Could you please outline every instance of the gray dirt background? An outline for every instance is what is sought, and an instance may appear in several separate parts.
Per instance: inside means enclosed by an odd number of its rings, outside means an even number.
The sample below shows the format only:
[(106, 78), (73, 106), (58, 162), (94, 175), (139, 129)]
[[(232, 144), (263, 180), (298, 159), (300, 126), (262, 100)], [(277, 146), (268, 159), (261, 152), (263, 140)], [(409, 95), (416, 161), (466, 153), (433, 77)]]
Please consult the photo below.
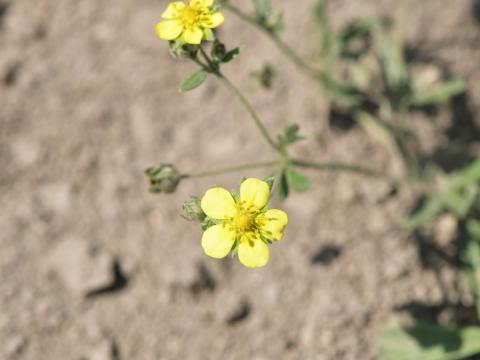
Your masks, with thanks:
[[(181, 203), (191, 194), (201, 195), (213, 183), (235, 189), (241, 176), (268, 176), (268, 171), (256, 171), (187, 182), (172, 196), (149, 195), (143, 169), (161, 162), (172, 162), (185, 172), (269, 158), (273, 155), (255, 131), (245, 112), (214, 78), (199, 89), (187, 94), (178, 94), (178, 84), (195, 68), (192, 64), (174, 61), (153, 30), (167, 1), (101, 0), (3, 0), (0, 18), (0, 323), (0, 359), (42, 360), (267, 359), (376, 359), (375, 335), (386, 325), (402, 320), (405, 316), (394, 308), (413, 301), (434, 304), (447, 297), (455, 301), (454, 272), (447, 267), (438, 272), (421, 268), (414, 238), (397, 223), (413, 207), (414, 199), (407, 191), (388, 198), (389, 187), (381, 182), (344, 174), (311, 173), (313, 189), (278, 205), (291, 215), (284, 241), (271, 247), (270, 265), (256, 272), (243, 268), (237, 260), (216, 261), (205, 257), (200, 246), (201, 229), (179, 218)], [(339, 161), (398, 171), (398, 164), (381, 147), (357, 129), (344, 134), (332, 133), (327, 124), (328, 104), (316, 85), (296, 71), (262, 35), (225, 11), (227, 20), (219, 35), (230, 46), (242, 45), (242, 55), (224, 70), (240, 86), (273, 132), (297, 121), (310, 139), (295, 148), (295, 154), (319, 161)], [(412, 0), (406, 28), (408, 41), (447, 66), (450, 72), (468, 79), (470, 105), (474, 115), (480, 110), (480, 28), (473, 18), (470, 0)], [(308, 11), (315, 0), (291, 1), (276, 1), (285, 14), (285, 40), (314, 62), (318, 39)], [(336, 29), (357, 16), (376, 14), (393, 16), (397, 2), (393, 0), (332, 0), (331, 17)], [(112, 261), (118, 263), (126, 280), (117, 290), (85, 298), (90, 282), (101, 282)], [(253, 86), (248, 75), (268, 60), (278, 72), (274, 89), (268, 92)], [(82, 258), (83, 244), (89, 243), (102, 254), (88, 278), (77, 278), (75, 266), (90, 268)], [(446, 140), (422, 114), (413, 114), (428, 147)], [(328, 266), (311, 260), (326, 246), (339, 248), (341, 253)], [(453, 116), (446, 106), (433, 119), (447, 125)]]

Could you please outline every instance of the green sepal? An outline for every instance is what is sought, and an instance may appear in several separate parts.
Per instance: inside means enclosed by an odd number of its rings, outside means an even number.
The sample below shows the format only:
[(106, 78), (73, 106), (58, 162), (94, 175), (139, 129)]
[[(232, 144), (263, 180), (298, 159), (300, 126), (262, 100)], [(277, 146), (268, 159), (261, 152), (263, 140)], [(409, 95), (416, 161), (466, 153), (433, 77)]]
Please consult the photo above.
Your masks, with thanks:
[(215, 40), (215, 36), (213, 32), (210, 28), (204, 28), (203, 31), (204, 36), (204, 40), (209, 41), (213, 41)]
[(273, 176), (269, 177), (263, 180), (268, 184), (270, 192), (272, 191), (275, 181), (275, 178), (276, 177)]
[(281, 174), (278, 188), (277, 195), (280, 201), (284, 200), (288, 197), (289, 193), (289, 185), (287, 180), (286, 171), (287, 170), (283, 169)]

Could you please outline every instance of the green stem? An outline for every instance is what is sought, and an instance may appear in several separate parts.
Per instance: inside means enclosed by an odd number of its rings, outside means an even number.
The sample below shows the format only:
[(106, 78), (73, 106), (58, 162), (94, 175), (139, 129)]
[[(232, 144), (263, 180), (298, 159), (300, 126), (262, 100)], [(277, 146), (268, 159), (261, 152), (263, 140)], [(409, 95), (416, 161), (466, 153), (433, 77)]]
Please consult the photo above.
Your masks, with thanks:
[(226, 87), (227, 87), (238, 100), (242, 105), (248, 113), (254, 122), (256, 126), (264, 138), (268, 143), (274, 151), (276, 151), (283, 159), (284, 154), (272, 138), (267, 130), (263, 124), (260, 118), (256, 112), (248, 101), (243, 95), (238, 88), (237, 88), (231, 83), (229, 79), (224, 76), (221, 72), (217, 72), (217, 76), (224, 85)]
[(181, 177), (188, 178), (197, 178), (213, 176), (229, 173), (242, 171), (247, 170), (260, 168), (271, 167), (278, 165), (280, 165), (280, 161), (274, 160), (276, 161), (267, 161), (247, 164), (230, 167), (209, 171), (187, 174), (186, 174)]
[(296, 65), (306, 74), (309, 76), (317, 77), (321, 75), (321, 72), (314, 69), (309, 65), (286, 44), (282, 39), (258, 22), (257, 23), (256, 19), (248, 15), (234, 5), (230, 3), (226, 3), (222, 6), (228, 9), (228, 10), (241, 19), (253, 25), (262, 31), (266, 35), (270, 38), (280, 51), (290, 60)]
[[(370, 177), (381, 178), (386, 178), (385, 175), (377, 171), (359, 166), (340, 163), (315, 163), (300, 159), (291, 159), (291, 164), (298, 167), (307, 168), (324, 171), (340, 171), (354, 173)], [(270, 160), (261, 162), (245, 164), (241, 165), (214, 170), (188, 174), (181, 176), (184, 178), (197, 178), (213, 176), (253, 169), (264, 168), (276, 166), (282, 166), (283, 163), (279, 160)]]
[(201, 53), (205, 59), (208, 64), (209, 68), (210, 66), (210, 71), (216, 75), (218, 75), (218, 66), (216, 66), (205, 51), (201, 45), (199, 48)]
[(283, 158), (285, 156), (281, 150), (273, 139), (270, 135), (268, 131), (263, 124), (260, 118), (256, 112), (251, 105), (238, 88), (234, 86), (232, 82), (221, 73), (218, 67), (210, 58), (203, 48), (199, 47), (201, 53), (205, 59), (208, 64), (209, 68), (208, 70), (218, 78), (222, 82), (225, 87), (227, 87), (242, 105), (248, 113), (254, 122), (256, 126), (264, 138), (272, 148), (275, 151)]
[(387, 178), (387, 176), (375, 170), (355, 165), (346, 164), (338, 163), (318, 163), (307, 161), (300, 159), (291, 159), (292, 164), (298, 167), (315, 169), (319, 170), (340, 171), (354, 173), (370, 177), (379, 178)]

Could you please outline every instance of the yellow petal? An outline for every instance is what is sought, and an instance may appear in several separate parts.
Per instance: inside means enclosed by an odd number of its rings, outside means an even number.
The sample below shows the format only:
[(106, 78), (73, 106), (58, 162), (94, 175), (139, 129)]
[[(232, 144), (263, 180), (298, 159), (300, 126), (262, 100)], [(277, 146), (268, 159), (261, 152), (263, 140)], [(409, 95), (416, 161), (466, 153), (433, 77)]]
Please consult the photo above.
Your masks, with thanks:
[(225, 219), (230, 218), (235, 216), (237, 212), (234, 200), (231, 194), (226, 190), (222, 188), (218, 187), (207, 190), (201, 201), (201, 207), (205, 214), (214, 219)]
[(213, 6), (214, 0), (191, 0), (190, 2), (190, 6), (197, 9), (206, 8)]
[(263, 235), (270, 240), (282, 240), (284, 230), (288, 223), (288, 217), (286, 213), (280, 210), (275, 209), (271, 209), (263, 214), (259, 215), (261, 226), (261, 230)]
[(224, 15), (219, 12), (217, 12), (212, 14), (206, 15), (202, 18), (201, 23), (204, 26), (210, 28), (215, 28), (221, 25), (224, 21)]
[(219, 259), (223, 258), (229, 254), (231, 250), (235, 240), (236, 232), (222, 225), (214, 225), (206, 230), (203, 235), (202, 240), (202, 247), (205, 253), (209, 256), (213, 258)]
[(191, 28), (187, 28), (184, 33), (184, 39), (186, 43), (193, 44), (200, 44), (202, 40), (203, 36), (203, 31), (198, 27), (193, 27)]
[(162, 13), (162, 18), (167, 19), (174, 19), (179, 17), (179, 11), (184, 8), (185, 8), (186, 4), (181, 1), (177, 1), (169, 4), (166, 10)]
[(259, 240), (249, 241), (242, 239), (238, 249), (238, 254), (240, 262), (245, 266), (251, 268), (256, 268), (265, 266), (269, 260), (269, 250), (267, 245), (263, 241)]
[(254, 178), (248, 178), (241, 184), (240, 191), (240, 197), (241, 201), (246, 202), (247, 206), (252, 205), (259, 209), (263, 208), (268, 202), (270, 193), (268, 184), (264, 181)]
[(175, 20), (166, 20), (161, 22), (156, 25), (156, 32), (159, 38), (163, 39), (164, 40), (174, 40), (179, 37), (183, 30), (183, 26), (179, 21)]

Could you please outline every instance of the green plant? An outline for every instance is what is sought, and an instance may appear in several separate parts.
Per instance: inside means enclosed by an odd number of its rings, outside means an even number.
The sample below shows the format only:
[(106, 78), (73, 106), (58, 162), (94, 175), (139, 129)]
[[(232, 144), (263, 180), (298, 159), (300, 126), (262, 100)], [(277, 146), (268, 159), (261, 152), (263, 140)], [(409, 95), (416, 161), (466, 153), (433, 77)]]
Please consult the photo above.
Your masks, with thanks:
[(338, 33), (334, 32), (328, 20), (328, 1), (320, 1), (313, 9), (313, 18), (320, 32), (321, 53), (318, 66), (309, 64), (281, 39), (281, 31), (283, 26), (279, 10), (273, 8), (268, 0), (253, 0), (253, 14), (248, 14), (227, 0), (223, 0), (224, 6), (240, 18), (260, 29), (297, 68), (320, 85), (336, 109), (356, 122), (370, 135), (378, 139), (385, 145), (396, 152), (403, 162), (409, 180), (426, 180), (431, 176), (432, 164), (423, 164), (423, 155), (417, 139), (407, 118), (408, 112), (416, 108), (435, 105), (444, 102), (465, 91), (465, 83), (462, 79), (454, 78), (443, 80), (439, 78), (433, 81), (424, 81), (428, 76), (414, 73), (406, 58), (403, 37), (394, 29), (390, 30), (385, 20), (378, 17), (368, 17), (353, 21)]
[[(420, 210), (407, 221), (407, 225), (411, 228), (417, 228), (425, 226), (445, 212), (453, 215), (462, 226), (458, 227), (462, 230), (458, 235), (460, 242), (460, 260), (461, 272), (468, 284), (476, 309), (478, 322), (480, 323), (480, 157), (467, 167), (453, 175), (442, 191), (430, 198)], [(480, 355), (480, 326), (472, 327), (449, 328), (424, 324), (417, 324), (410, 327), (399, 327), (388, 329), (379, 337), (379, 345), (384, 359), (389, 360), (417, 359), (428, 360), (455, 360), (474, 355)]]

